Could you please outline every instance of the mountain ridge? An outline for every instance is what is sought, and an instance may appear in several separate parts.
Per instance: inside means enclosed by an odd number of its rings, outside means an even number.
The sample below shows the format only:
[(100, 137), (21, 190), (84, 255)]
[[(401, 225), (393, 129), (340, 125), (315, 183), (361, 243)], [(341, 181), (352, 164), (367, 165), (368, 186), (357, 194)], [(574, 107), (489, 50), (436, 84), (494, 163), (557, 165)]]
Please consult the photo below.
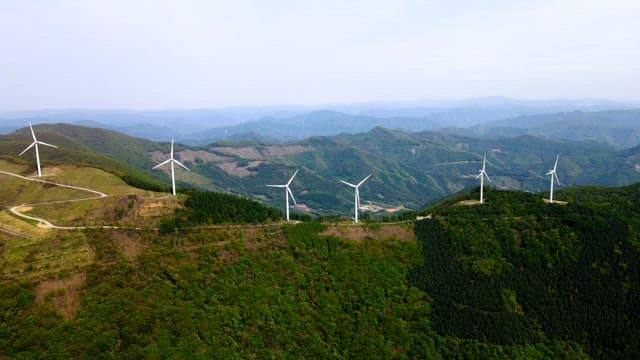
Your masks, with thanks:
[[(281, 144), (237, 143), (215, 143), (201, 147), (176, 144), (175, 156), (189, 167), (191, 172), (177, 172), (178, 185), (208, 190), (223, 191), (253, 198), (278, 208), (282, 207), (280, 193), (266, 188), (263, 184), (276, 183), (289, 178), (296, 169), (300, 169), (300, 173), (293, 183), (292, 188), (298, 199), (314, 213), (321, 214), (337, 213), (347, 217), (352, 211), (352, 195), (349, 189), (341, 187), (338, 180), (354, 181), (370, 174), (374, 175), (361, 189), (363, 205), (368, 203), (390, 209), (405, 208), (415, 209), (442, 197), (477, 185), (474, 178), (484, 153), (487, 152), (487, 171), (495, 182), (487, 185), (507, 189), (519, 189), (537, 192), (546, 190), (548, 183), (544, 174), (552, 164), (556, 154), (560, 153), (559, 176), (563, 185), (597, 184), (606, 185), (622, 185), (640, 180), (640, 147), (621, 150), (596, 142), (559, 141), (526, 135), (519, 138), (493, 139), (478, 139), (430, 131), (411, 133), (377, 127), (366, 133), (311, 137), (305, 140)], [(72, 147), (105, 154), (120, 162), (134, 166), (136, 171), (156, 181), (168, 183), (166, 172), (150, 170), (168, 151), (168, 144), (133, 138), (113, 132), (69, 125), (37, 125), (36, 130), (44, 129), (47, 136), (58, 130), (66, 135), (59, 145), (64, 145), (73, 139)], [(0, 139), (13, 139), (11, 149), (3, 152), (10, 154), (18, 153), (28, 140), (28, 133), (24, 130)], [(55, 159), (56, 151), (43, 153), (44, 159)], [(21, 138), (21, 146), (14, 143)]]

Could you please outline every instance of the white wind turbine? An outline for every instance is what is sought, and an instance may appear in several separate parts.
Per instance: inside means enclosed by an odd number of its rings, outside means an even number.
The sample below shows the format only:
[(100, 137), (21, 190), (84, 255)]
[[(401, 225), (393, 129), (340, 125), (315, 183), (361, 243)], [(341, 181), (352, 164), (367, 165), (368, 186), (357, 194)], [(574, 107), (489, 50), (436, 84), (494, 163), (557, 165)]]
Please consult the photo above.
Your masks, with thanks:
[(28, 147), (19, 154), (19, 156), (21, 156), (26, 152), (33, 147), (35, 147), (36, 160), (37, 166), (37, 175), (38, 177), (42, 176), (41, 173), (41, 168), (39, 156), (39, 153), (38, 144), (48, 146), (53, 148), (57, 148), (57, 146), (42, 142), (37, 140), (31, 123), (29, 123), (30, 130), (32, 135), (33, 141)]
[(483, 164), (482, 168), (479, 172), (479, 173), (476, 177), (476, 179), (480, 178), (480, 204), (483, 204), (484, 200), (483, 196), (484, 178), (485, 176), (491, 183), (491, 180), (485, 170), (486, 168), (486, 154), (485, 152), (483, 159)]
[(292, 192), (289, 187), (292, 182), (294, 178), (297, 174), (299, 170), (296, 170), (293, 175), (286, 184), (280, 185), (265, 185), (268, 187), (284, 188), (285, 190), (285, 195), (286, 217), (286, 221), (290, 221), (289, 210), (289, 198), (290, 196), (295, 206), (297, 204)]
[(168, 163), (170, 164), (171, 173), (172, 185), (172, 190), (173, 196), (176, 196), (175, 175), (174, 167), (174, 163), (180, 166), (188, 171), (190, 171), (187, 167), (174, 158), (174, 142), (172, 138), (171, 143), (171, 149), (170, 158), (160, 163), (151, 169), (155, 169), (164, 165)]
[(554, 180), (554, 178), (559, 186), (560, 184), (559, 179), (558, 179), (556, 171), (557, 166), (559, 158), (559, 155), (557, 155), (554, 165), (553, 169), (548, 171), (546, 174), (551, 176), (550, 181), (550, 195), (549, 202), (553, 204), (553, 198)]
[(342, 180), (339, 181), (355, 189), (354, 204), (354, 220), (356, 224), (358, 221), (358, 213), (360, 205), (359, 191), (359, 187), (371, 177), (372, 175), (370, 174), (359, 182), (359, 183), (355, 185)]

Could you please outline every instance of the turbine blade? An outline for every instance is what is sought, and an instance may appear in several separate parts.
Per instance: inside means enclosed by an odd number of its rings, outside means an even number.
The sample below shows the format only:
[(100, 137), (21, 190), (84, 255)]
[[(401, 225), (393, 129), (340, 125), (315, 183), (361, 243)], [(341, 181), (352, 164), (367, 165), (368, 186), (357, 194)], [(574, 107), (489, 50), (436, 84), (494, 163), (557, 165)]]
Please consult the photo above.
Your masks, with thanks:
[(555, 163), (553, 169), (555, 173), (555, 169), (556, 170), (559, 158), (559, 153), (556, 158)]
[(339, 181), (342, 182), (342, 183), (347, 185), (351, 187), (357, 188), (357, 186), (355, 185), (342, 180)]
[(171, 144), (171, 150), (170, 155), (171, 153), (170, 158), (172, 159), (175, 157), (173, 156), (174, 150), (174, 141), (172, 137)]
[(559, 180), (557, 176), (557, 172), (556, 174), (555, 171), (553, 175), (558, 185), (562, 185), (561, 184), (559, 181)]
[(555, 174), (555, 170), (550, 170), (544, 175), (551, 175)]
[(294, 205), (297, 205), (297, 203), (290, 188), (288, 186), (286, 187), (288, 195), (290, 196), (293, 201)]
[(357, 188), (358, 187), (364, 183), (366, 181), (373, 175), (371, 174), (370, 174), (362, 180), (357, 184)]
[(483, 176), (483, 172), (481, 170), (480, 173), (476, 176), (474, 177), (477, 179), (478, 179)]
[(25, 149), (18, 155), (21, 156), (34, 146), (36, 143), (35, 141), (32, 143)]
[(264, 186), (271, 187), (280, 188), (284, 188), (288, 186), (286, 185), (266, 185)]
[(490, 182), (492, 182), (491, 178), (490, 178), (486, 172), (484, 172), (484, 174), (489, 181)]
[(158, 164), (151, 169), (155, 169), (167, 164), (170, 162), (171, 162), (172, 159), (168, 159)]
[(189, 167), (188, 169), (187, 167), (177, 160), (173, 159), (173, 162), (178, 165), (185, 169), (185, 170), (190, 171)]
[(31, 131), (32, 137), (35, 143), (36, 141), (37, 143), (37, 140), (33, 129), (32, 126), (31, 122), (29, 122), (29, 126)]
[(299, 170), (298, 168), (294, 173), (292, 177), (291, 177), (287, 183), (287, 186), (290, 185), (297, 174)]
[(46, 143), (41, 141), (37, 141), (37, 143), (43, 145), (48, 146), (54, 148), (58, 148), (57, 146)]
[(484, 154), (483, 160), (483, 164), (482, 171), (485, 171), (486, 165), (486, 151)]

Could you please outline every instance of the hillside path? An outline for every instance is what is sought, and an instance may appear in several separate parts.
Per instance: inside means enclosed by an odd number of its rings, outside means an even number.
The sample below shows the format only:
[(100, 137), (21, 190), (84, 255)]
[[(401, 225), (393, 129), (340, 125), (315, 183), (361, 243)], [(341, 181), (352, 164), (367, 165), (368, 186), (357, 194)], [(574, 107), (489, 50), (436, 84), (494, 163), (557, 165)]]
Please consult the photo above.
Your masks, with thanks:
[[(8, 209), (11, 213), (21, 218), (37, 222), (40, 227), (49, 229), (68, 230), (99, 229), (114, 229), (137, 230), (144, 230), (157, 231), (159, 228), (130, 227), (106, 225), (98, 226), (58, 226), (45, 219), (27, 215), (23, 213), (30, 210), (35, 206), (67, 203), (94, 200), (104, 198), (110, 196), (105, 193), (92, 189), (59, 183), (35, 178), (28, 177), (5, 171), (0, 171), (0, 174), (16, 177), (24, 180), (46, 184), (88, 192), (95, 195), (90, 197), (67, 200), (61, 200), (28, 204), (23, 204), (14, 206)], [(281, 226), (283, 223), (272, 223), (270, 224), (251, 224), (231, 225), (227, 224), (215, 225), (206, 225), (198, 227), (203, 229), (258, 228)], [(0, 227), (0, 231), (14, 236), (27, 237), (27, 235), (15, 232), (12, 230)], [(380, 223), (384, 225), (415, 222), (415, 220), (410, 220), (391, 223)], [(361, 224), (355, 223), (341, 224), (339, 226), (362, 226)]]
[(8, 211), (21, 218), (38, 222), (38, 226), (45, 228), (64, 230), (100, 229), (122, 229), (143, 230), (144, 228), (129, 227), (109, 226), (58, 226), (45, 219), (24, 214), (23, 211), (27, 211), (36, 206), (67, 203), (94, 200), (109, 197), (106, 193), (91, 189), (82, 187), (58, 183), (50, 181), (22, 176), (22, 175), (4, 171), (0, 171), (0, 174), (16, 177), (24, 180), (46, 184), (88, 192), (94, 195), (89, 197), (69, 200), (62, 200), (29, 204), (23, 204), (11, 207)]

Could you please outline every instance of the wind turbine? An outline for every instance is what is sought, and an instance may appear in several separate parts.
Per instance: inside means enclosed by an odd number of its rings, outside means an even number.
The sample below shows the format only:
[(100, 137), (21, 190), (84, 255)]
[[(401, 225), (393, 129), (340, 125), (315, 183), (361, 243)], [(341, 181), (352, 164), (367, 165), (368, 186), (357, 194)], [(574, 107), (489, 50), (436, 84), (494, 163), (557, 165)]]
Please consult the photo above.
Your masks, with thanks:
[(551, 176), (550, 181), (550, 195), (549, 202), (553, 204), (553, 198), (554, 180), (554, 178), (559, 186), (560, 184), (559, 179), (558, 179), (556, 171), (557, 166), (559, 157), (559, 155), (557, 155), (553, 169), (548, 171), (546, 174)]
[(371, 177), (372, 175), (370, 174), (359, 182), (359, 183), (355, 185), (342, 180), (339, 181), (355, 189), (354, 204), (354, 218), (356, 224), (358, 221), (358, 213), (360, 205), (359, 191), (359, 187)]
[(485, 152), (483, 159), (483, 164), (482, 168), (479, 172), (479, 173), (476, 177), (476, 179), (480, 178), (480, 204), (483, 204), (484, 200), (483, 195), (484, 177), (486, 177), (491, 183), (491, 180), (485, 170), (486, 168), (486, 154)]
[(33, 142), (24, 150), (18, 155), (21, 156), (26, 152), (33, 147), (35, 147), (36, 160), (37, 166), (37, 176), (41, 178), (41, 167), (40, 163), (38, 145), (43, 145), (48, 146), (53, 148), (57, 148), (58, 147), (44, 142), (38, 141), (33, 130), (31, 122), (29, 122), (29, 126), (32, 134)]
[(284, 188), (285, 190), (285, 195), (286, 217), (286, 221), (290, 221), (289, 212), (289, 198), (290, 196), (295, 206), (297, 204), (292, 192), (289, 187), (292, 182), (294, 178), (297, 174), (299, 170), (296, 170), (293, 175), (286, 184), (280, 185), (265, 185), (268, 187)]
[(171, 149), (170, 158), (160, 163), (151, 169), (155, 169), (169, 163), (170, 164), (172, 184), (172, 190), (173, 196), (176, 196), (175, 175), (174, 167), (174, 163), (180, 166), (188, 171), (190, 171), (187, 167), (180, 162), (178, 160), (174, 159), (174, 141), (172, 138), (171, 143)]

